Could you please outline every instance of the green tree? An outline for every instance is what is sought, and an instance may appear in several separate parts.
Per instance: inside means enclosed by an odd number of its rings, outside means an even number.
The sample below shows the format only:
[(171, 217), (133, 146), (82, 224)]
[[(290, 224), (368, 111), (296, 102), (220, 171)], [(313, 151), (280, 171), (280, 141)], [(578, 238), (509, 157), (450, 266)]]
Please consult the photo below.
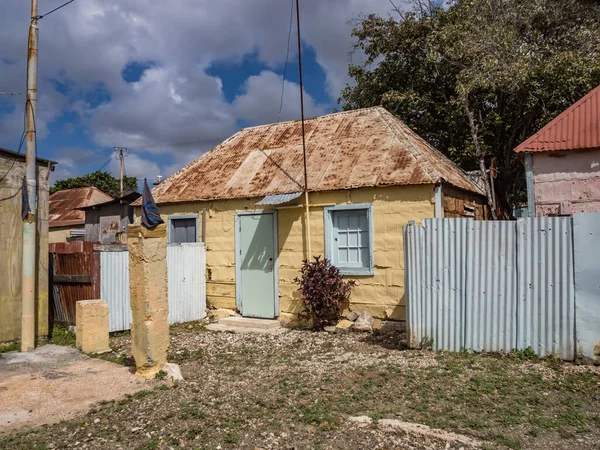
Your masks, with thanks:
[[(120, 193), (120, 184), (119, 179), (113, 177), (110, 173), (101, 171), (97, 171), (78, 177), (73, 177), (62, 180), (56, 181), (50, 190), (50, 194), (63, 190), (76, 188), (93, 186), (99, 189), (105, 193), (114, 197), (119, 197)], [(136, 191), (137, 191), (137, 179), (134, 177), (124, 176), (123, 182), (124, 186), (124, 195)]]
[(352, 32), (357, 39), (356, 47), (367, 55), (364, 63), (351, 65), (349, 71), (354, 83), (343, 90), (340, 100), (345, 110), (381, 104), (401, 118), (417, 132), (467, 170), (480, 169), (485, 180), (490, 163), (493, 158), (497, 168), (496, 187), (510, 203), (523, 200), (524, 186), (522, 167), (513, 151), (514, 147), (600, 83), (600, 10), (595, 0), (454, 0), (446, 10), (432, 5), (426, 0), (415, 0), (417, 7), (409, 13), (398, 12), (398, 16), (386, 19), (373, 15), (365, 17)]

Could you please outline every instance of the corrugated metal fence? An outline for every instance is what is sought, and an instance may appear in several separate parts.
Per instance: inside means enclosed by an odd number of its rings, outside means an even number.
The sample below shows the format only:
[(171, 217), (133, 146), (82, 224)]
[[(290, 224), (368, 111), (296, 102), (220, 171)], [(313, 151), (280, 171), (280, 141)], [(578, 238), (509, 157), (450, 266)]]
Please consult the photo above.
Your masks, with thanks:
[[(189, 244), (169, 245), (167, 252), (168, 288), (169, 315), (168, 319), (170, 324), (202, 319), (206, 316), (205, 249), (204, 244), (199, 243)], [(129, 292), (129, 251), (103, 251), (100, 258), (101, 298), (107, 302), (109, 307), (109, 328), (110, 332), (129, 330), (132, 319)]]
[(169, 311), (168, 318), (170, 324), (198, 320), (206, 316), (206, 302), (205, 263), (206, 253), (204, 243), (185, 243), (183, 244), (170, 244), (167, 248), (168, 294)]
[[(584, 338), (588, 348), (584, 355), (594, 359), (591, 342), (600, 342), (600, 305), (598, 300), (600, 292), (600, 269), (597, 264), (590, 275), (590, 256), (600, 254), (600, 239), (591, 240), (583, 237), (592, 227), (600, 235), (600, 215), (581, 214), (571, 218), (524, 218), (513, 221), (480, 222), (469, 219), (425, 219), (421, 226), (411, 224), (404, 229), (406, 292), (409, 344), (414, 347), (429, 345), (438, 350), (508, 351), (532, 347), (540, 357), (551, 354), (566, 360), (575, 359), (576, 321), (579, 329), (579, 319), (576, 315), (574, 273), (578, 273), (578, 263), (586, 272), (586, 299), (596, 304), (587, 308), (597, 312), (599, 318), (592, 324), (583, 324), (588, 333)], [(580, 262), (573, 256), (573, 242), (586, 241), (585, 255)], [(574, 235), (573, 221), (582, 223), (580, 237), (576, 226)]]
[(132, 319), (132, 314), (130, 305), (129, 284), (129, 251), (105, 251), (100, 253), (101, 273), (101, 293), (100, 297), (107, 302), (109, 311), (109, 332), (129, 330)]

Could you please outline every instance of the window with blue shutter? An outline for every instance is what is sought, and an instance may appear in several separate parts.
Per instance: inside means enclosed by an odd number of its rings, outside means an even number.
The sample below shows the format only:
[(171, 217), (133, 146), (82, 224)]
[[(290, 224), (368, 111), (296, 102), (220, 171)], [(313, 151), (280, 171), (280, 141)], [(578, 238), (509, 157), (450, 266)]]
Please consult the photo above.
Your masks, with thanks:
[(330, 207), (325, 207), (325, 238), (326, 256), (343, 274), (354, 275), (374, 275), (373, 245), (372, 204), (357, 204), (355, 205), (341, 205)]
[(169, 244), (194, 243), (198, 242), (198, 232), (197, 227), (198, 219), (197, 215), (188, 215), (182, 216), (169, 217)]

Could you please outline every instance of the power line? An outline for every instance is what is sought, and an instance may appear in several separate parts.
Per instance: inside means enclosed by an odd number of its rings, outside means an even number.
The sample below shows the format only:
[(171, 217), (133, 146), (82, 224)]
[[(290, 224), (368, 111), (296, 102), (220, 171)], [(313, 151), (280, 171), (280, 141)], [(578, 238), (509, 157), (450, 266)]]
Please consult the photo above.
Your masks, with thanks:
[(283, 74), (282, 81), (280, 104), (277, 120), (277, 123), (279, 123), (283, 105), (284, 92), (285, 86), (287, 68), (289, 57), (291, 35), (293, 20), (294, 0), (291, 1), (290, 16), (289, 27), (287, 43), (287, 48), (286, 57)]
[(35, 18), (40, 19), (41, 19), (66, 6), (71, 3), (75, 1), (76, 0), (71, 0), (61, 5), (45, 14), (41, 15), (39, 15)]
[[(27, 103), (31, 101), (30, 100), (26, 100), (26, 105), (24, 111), (24, 123), (23, 130), (18, 147), (17, 152), (17, 156), (16, 154), (11, 165), (2, 177), (1, 179), (0, 177), (0, 182), (2, 182), (8, 175), (13, 168), (16, 163), (18, 159), (18, 155), (20, 155), (22, 148), (24, 142), (26, 137), (26, 117)], [(35, 126), (35, 117), (34, 119), (34, 128)]]
[(108, 165), (113, 158), (112, 156), (97, 170), (100, 171), (107, 165)]

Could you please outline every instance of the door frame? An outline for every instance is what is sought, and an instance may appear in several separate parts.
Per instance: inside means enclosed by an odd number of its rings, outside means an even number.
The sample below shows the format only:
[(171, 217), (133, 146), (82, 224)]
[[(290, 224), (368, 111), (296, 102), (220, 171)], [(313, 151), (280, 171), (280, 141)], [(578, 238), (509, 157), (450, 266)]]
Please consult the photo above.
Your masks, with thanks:
[(241, 238), (240, 234), (241, 228), (241, 216), (262, 215), (268, 214), (272, 216), (273, 222), (274, 266), (273, 265), (274, 288), (273, 294), (274, 296), (274, 313), (273, 318), (280, 316), (279, 295), (278, 255), (279, 257), (278, 240), (278, 221), (277, 210), (272, 210), (248, 210), (235, 212), (235, 255), (236, 277), (235, 281), (236, 301), (236, 306), (241, 315), (247, 317), (252, 317), (243, 315), (243, 308), (241, 296), (242, 271), (240, 258), (241, 254)]

